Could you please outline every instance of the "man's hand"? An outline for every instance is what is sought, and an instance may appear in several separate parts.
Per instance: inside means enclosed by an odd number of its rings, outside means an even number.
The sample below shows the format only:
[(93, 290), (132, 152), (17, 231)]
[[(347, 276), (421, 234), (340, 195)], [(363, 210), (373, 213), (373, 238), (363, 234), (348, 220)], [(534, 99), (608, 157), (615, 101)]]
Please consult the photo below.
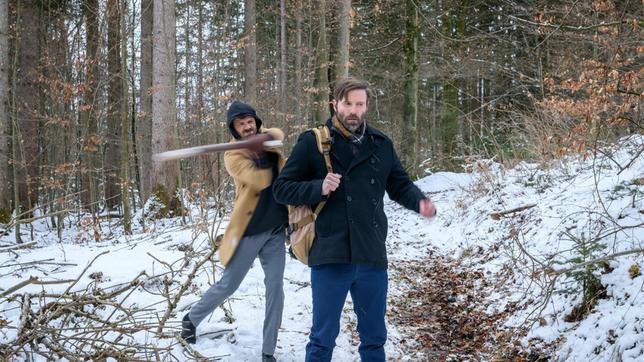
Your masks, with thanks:
[(427, 199), (424, 199), (419, 202), (419, 213), (423, 216), (427, 218), (430, 218), (435, 216), (437, 212), (435, 207), (431, 200)]
[(340, 174), (332, 173), (328, 173), (323, 181), (322, 186), (322, 195), (326, 196), (330, 194), (330, 192), (335, 191), (338, 187), (340, 183), (340, 180), (342, 176)]

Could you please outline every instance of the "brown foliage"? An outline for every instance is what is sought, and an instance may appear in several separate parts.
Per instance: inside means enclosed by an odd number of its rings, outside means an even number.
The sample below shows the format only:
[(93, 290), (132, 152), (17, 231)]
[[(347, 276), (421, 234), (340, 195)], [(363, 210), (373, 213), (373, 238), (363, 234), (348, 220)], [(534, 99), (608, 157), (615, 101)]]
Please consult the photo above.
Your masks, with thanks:
[(493, 303), (490, 297), (492, 291), (498, 291), (500, 286), (495, 284), (491, 276), (461, 261), (446, 257), (429, 255), (427, 260), (392, 265), (394, 275), (406, 290), (404, 297), (390, 302), (391, 308), (388, 319), (408, 338), (401, 339), (401, 348), (412, 356), (434, 361), (457, 360), (492, 360), (535, 361), (542, 357), (541, 352), (524, 350), (515, 342), (520, 336), (521, 331), (505, 327), (503, 323), (517, 308), (516, 304), (508, 303), (503, 310), (490, 312), (489, 308)]

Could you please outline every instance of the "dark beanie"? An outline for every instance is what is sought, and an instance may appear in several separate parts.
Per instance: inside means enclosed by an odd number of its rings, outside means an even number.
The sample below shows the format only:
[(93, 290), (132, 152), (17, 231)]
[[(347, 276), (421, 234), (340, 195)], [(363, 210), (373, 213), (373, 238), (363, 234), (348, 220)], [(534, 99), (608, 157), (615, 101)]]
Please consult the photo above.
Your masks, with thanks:
[(248, 116), (252, 116), (256, 121), (256, 126), (258, 133), (263, 121), (258, 117), (254, 108), (247, 104), (239, 101), (234, 101), (229, 107), (227, 113), (227, 124), (230, 132), (236, 140), (242, 138), (238, 133), (233, 126), (233, 120), (237, 118), (242, 118)]

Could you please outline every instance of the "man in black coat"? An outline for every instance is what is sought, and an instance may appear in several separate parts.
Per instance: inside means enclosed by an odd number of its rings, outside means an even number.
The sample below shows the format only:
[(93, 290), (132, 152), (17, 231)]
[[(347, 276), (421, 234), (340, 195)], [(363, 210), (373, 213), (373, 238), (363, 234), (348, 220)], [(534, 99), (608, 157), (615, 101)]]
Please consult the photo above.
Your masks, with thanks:
[(326, 199), (327, 203), (315, 222), (316, 237), (309, 255), (313, 303), (313, 323), (306, 351), (306, 361), (330, 361), (339, 329), (339, 321), (347, 293), (351, 292), (361, 342), (359, 350), (362, 361), (385, 361), (384, 345), (386, 341), (385, 317), (387, 286), (387, 259), (385, 243), (387, 232), (387, 219), (383, 209), (383, 196), (386, 191), (392, 200), (426, 217), (433, 217), (436, 212), (434, 205), (413, 183), (403, 168), (389, 138), (379, 131), (367, 125), (363, 118), (367, 110), (369, 95), (368, 84), (353, 78), (346, 78), (338, 81), (335, 87), (333, 97), (335, 116), (326, 121), (332, 136), (331, 159), (334, 172), (328, 173), (322, 156), (318, 151), (313, 132), (303, 132), (274, 185), (274, 196), (278, 202), (293, 205), (307, 204), (313, 206)]

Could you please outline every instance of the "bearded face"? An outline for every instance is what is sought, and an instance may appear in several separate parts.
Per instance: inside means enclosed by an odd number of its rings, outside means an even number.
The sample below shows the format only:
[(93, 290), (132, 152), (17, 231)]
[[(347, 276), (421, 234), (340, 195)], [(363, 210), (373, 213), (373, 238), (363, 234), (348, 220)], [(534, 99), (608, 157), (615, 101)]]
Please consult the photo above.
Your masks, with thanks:
[(235, 118), (233, 121), (233, 126), (242, 139), (244, 139), (254, 135), (257, 133), (256, 121), (254, 117), (250, 116), (247, 116), (242, 118)]
[(336, 112), (336, 116), (347, 129), (352, 132), (356, 132), (363, 123), (363, 118), (367, 110), (367, 94), (366, 90), (360, 89), (354, 89), (356, 90), (349, 91), (343, 99), (339, 100), (333, 100), (333, 104)]

